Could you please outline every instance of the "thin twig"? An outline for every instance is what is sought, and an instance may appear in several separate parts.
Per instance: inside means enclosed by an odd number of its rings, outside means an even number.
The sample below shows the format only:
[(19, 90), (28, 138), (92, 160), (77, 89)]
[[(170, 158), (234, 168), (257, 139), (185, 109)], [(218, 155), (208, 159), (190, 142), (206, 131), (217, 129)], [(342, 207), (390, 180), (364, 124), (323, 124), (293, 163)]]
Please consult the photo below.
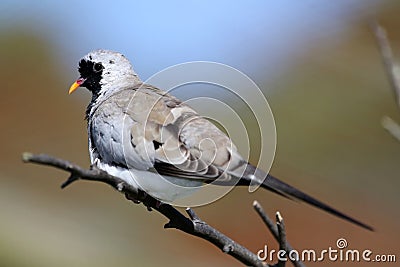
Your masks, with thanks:
[(189, 217), (185, 216), (171, 205), (163, 203), (140, 191), (128, 184), (120, 178), (112, 176), (105, 172), (96, 168), (90, 169), (84, 169), (77, 165), (64, 160), (43, 154), (36, 155), (29, 153), (23, 153), (23, 162), (35, 163), (50, 166), (70, 172), (70, 177), (63, 183), (62, 187), (65, 187), (78, 180), (86, 180), (102, 182), (107, 184), (119, 191), (125, 194), (126, 198), (136, 203), (142, 202), (148, 209), (154, 209), (170, 220), (164, 226), (164, 228), (174, 228), (191, 235), (199, 237), (208, 241), (218, 247), (225, 253), (230, 255), (248, 266), (267, 267), (267, 264), (258, 259), (257, 255), (220, 232), (201, 220), (193, 210), (189, 208), (186, 211)]
[(375, 20), (371, 22), (371, 27), (375, 35), (380, 51), (386, 72), (388, 76), (389, 80), (395, 96), (396, 103), (400, 108), (400, 79), (399, 68), (395, 62), (392, 51), (385, 29)]
[(387, 116), (384, 116), (381, 121), (381, 123), (384, 129), (385, 129), (395, 138), (399, 141), (400, 141), (400, 125), (395, 122), (394, 120)]
[[(270, 219), (258, 201), (254, 201), (253, 203), (253, 207), (267, 227), (276, 240), (279, 242), (280, 246), (282, 246), (281, 244), (282, 238), (286, 239), (286, 233), (285, 228), (283, 223), (283, 219), (281, 220), (282, 222), (280, 226), (282, 228), (278, 231), (278, 227), (273, 220)], [(304, 263), (301, 261), (296, 261), (289, 257), (289, 260), (292, 262), (294, 266), (299, 267), (305, 267)], [(292, 246), (288, 243), (290, 242), (285, 241), (286, 249), (286, 255), (289, 255), (290, 251), (294, 250)]]
[[(395, 101), (400, 109), (400, 77), (399, 66), (395, 62), (389, 40), (388, 40), (385, 29), (376, 21), (371, 21), (371, 27), (375, 35), (377, 43), (379, 47), (381, 56), (384, 64), (385, 71), (389, 79), (392, 90), (394, 93)], [(400, 125), (393, 120), (387, 116), (382, 119), (381, 123), (384, 129), (385, 129), (393, 136), (400, 141)]]
[[(276, 212), (276, 223), (278, 231), (279, 238), (278, 243), (279, 241), (279, 247), (280, 251), (284, 251), (288, 253), (287, 251), (287, 247), (286, 232), (284, 222), (282, 217), (279, 212)], [(285, 267), (286, 261), (279, 259), (277, 267)]]

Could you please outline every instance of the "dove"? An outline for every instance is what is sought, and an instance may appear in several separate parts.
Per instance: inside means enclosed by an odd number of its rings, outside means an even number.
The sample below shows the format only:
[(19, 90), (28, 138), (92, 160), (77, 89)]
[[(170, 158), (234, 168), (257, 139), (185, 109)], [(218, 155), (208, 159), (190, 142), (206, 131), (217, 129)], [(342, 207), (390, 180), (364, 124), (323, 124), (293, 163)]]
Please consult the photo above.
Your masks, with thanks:
[(304, 202), (371, 231), (372, 227), (347, 215), (282, 181), (251, 164), (241, 156), (233, 142), (228, 136), (209, 120), (203, 117), (187, 104), (165, 91), (142, 81), (134, 70), (129, 60), (122, 53), (106, 50), (94, 50), (80, 59), (78, 69), (80, 76), (69, 89), (70, 94), (80, 87), (85, 87), (91, 92), (92, 98), (86, 110), (86, 115), (90, 158), (92, 165), (122, 179), (139, 190), (163, 202), (170, 202), (191, 195), (203, 184), (214, 184), (220, 186), (237, 186), (254, 184), (290, 199)]

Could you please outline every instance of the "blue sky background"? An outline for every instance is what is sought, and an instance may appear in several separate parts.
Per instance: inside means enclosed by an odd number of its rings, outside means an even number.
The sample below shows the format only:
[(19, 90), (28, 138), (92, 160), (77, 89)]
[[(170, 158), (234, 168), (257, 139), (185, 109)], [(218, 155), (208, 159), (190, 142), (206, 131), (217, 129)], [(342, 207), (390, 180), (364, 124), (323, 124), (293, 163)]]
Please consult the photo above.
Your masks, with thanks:
[(333, 42), (340, 40), (359, 18), (369, 14), (373, 15), (374, 11), (384, 1), (359, 0), (318, 1), (314, 0), (294, 1), (226, 1), (91, 1), (23, 1), (3, 0), (0, 4), (0, 29), (6, 30), (18, 25), (45, 36), (58, 47), (54, 55), (63, 59), (69, 66), (76, 63), (79, 57), (96, 48), (105, 48), (121, 51), (132, 60), (138, 73), (145, 79), (164, 68), (179, 63), (196, 60), (207, 60), (220, 62), (238, 68), (259, 82), (274, 75), (295, 62), (297, 56), (314, 44), (321, 45), (320, 41)]

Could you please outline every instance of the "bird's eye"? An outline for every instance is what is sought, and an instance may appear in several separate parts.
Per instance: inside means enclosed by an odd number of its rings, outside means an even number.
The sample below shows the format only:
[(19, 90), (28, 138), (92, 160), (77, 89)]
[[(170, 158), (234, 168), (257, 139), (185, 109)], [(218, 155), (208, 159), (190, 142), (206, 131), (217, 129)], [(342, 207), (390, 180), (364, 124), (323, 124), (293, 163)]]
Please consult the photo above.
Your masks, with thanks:
[(102, 71), (103, 69), (103, 65), (100, 63), (95, 63), (93, 66), (93, 71), (97, 73), (98, 72)]

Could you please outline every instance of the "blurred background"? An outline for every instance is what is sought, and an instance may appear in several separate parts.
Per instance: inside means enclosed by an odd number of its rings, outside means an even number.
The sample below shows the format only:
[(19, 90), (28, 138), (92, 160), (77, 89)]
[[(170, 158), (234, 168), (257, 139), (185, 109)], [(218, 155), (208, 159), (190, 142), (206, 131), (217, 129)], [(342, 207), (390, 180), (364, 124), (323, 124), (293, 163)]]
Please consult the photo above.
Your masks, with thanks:
[[(84, 89), (68, 97), (67, 91), (71, 83), (78, 78), (77, 63), (80, 57), (93, 49), (104, 48), (123, 52), (133, 63), (136, 71), (144, 81), (158, 71), (175, 64), (195, 60), (210, 60), (230, 65), (245, 73), (258, 84), (267, 98), (275, 117), (277, 132), (277, 150), (271, 173), (347, 213), (375, 227), (376, 232), (369, 232), (306, 205), (295, 203), (261, 190), (251, 194), (244, 188), (238, 188), (213, 204), (195, 209), (200, 217), (235, 240), (256, 252), (266, 245), (272, 250), (278, 246), (252, 208), (252, 200), (258, 200), (272, 217), (278, 209), (284, 217), (289, 241), (298, 250), (336, 248), (336, 239), (346, 238), (349, 249), (370, 249), (375, 254), (396, 254), (399, 260), (400, 143), (382, 128), (380, 121), (386, 115), (400, 123), (400, 113), (395, 101), (368, 21), (376, 17), (387, 30), (394, 52), (400, 55), (400, 1), (345, 0), (331, 1), (202, 1), (139, 2), (135, 1), (19, 1), (3, 0), (0, 4), (0, 75), (1, 79), (0, 116), (0, 266), (203, 266), (242, 266), (236, 260), (224, 254), (207, 242), (174, 230), (163, 230), (164, 218), (155, 212), (150, 213), (142, 206), (133, 205), (122, 196), (105, 185), (80, 181), (62, 191), (58, 186), (69, 175), (56, 169), (21, 163), (21, 153), (25, 151), (51, 154), (89, 167), (86, 127), (84, 112), (91, 95)], [(324, 266), (365, 266), (366, 263), (325, 262)], [(396, 263), (368, 263), (372, 265), (396, 266)], [(320, 266), (320, 263), (307, 263), (307, 266)]]

